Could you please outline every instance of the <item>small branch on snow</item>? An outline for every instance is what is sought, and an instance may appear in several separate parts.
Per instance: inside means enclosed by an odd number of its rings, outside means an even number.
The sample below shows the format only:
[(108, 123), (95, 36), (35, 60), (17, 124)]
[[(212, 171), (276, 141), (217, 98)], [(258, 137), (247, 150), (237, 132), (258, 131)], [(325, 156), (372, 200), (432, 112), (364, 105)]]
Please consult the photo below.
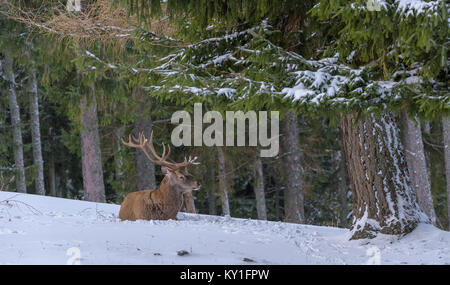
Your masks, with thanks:
[(41, 212), (34, 207), (22, 201), (11, 199), (19, 195), (21, 194), (17, 194), (7, 199), (0, 201), (0, 206), (5, 206), (11, 208), (16, 205), (19, 209), (19, 205), (24, 205), (29, 211), (35, 215), (42, 215), (42, 212)]

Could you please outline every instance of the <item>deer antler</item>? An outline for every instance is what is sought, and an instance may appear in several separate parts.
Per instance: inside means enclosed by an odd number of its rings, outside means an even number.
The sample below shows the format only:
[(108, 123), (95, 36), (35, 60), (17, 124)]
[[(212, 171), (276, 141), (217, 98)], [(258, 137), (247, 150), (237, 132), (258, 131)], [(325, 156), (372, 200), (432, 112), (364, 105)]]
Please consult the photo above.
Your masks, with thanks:
[[(133, 136), (129, 135), (129, 141), (125, 142), (122, 138), (121, 140), (123, 144), (130, 147), (137, 148), (141, 149), (147, 157), (150, 160), (156, 164), (167, 167), (173, 170), (176, 170), (182, 167), (187, 166), (191, 164), (200, 164), (196, 162), (197, 156), (193, 160), (190, 156), (188, 161), (185, 157), (184, 162), (178, 163), (173, 163), (166, 161), (171, 152), (170, 145), (168, 145), (168, 151), (167, 156), (165, 153), (166, 149), (163, 143), (163, 152), (161, 156), (158, 155), (155, 150), (153, 144), (153, 130), (149, 141), (148, 142), (142, 131), (137, 138)], [(148, 147), (155, 158), (152, 158), (147, 151), (146, 147)], [(135, 142), (133, 144), (132, 140)]]

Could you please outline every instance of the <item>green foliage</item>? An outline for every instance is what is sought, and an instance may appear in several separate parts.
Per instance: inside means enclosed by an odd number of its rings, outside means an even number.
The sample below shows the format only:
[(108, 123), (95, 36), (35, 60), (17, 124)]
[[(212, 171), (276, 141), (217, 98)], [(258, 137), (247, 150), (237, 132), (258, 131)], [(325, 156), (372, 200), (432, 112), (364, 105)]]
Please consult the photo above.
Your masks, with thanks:
[[(125, 136), (130, 133), (137, 118), (150, 115), (153, 120), (168, 119), (173, 112), (182, 108), (192, 112), (193, 103), (202, 102), (205, 110), (278, 110), (282, 113), (293, 107), (302, 115), (302, 141), (307, 222), (314, 224), (333, 224), (339, 211), (336, 188), (336, 153), (340, 151), (338, 122), (340, 114), (345, 112), (378, 113), (405, 108), (423, 118), (437, 118), (450, 113), (450, 99), (448, 93), (448, 4), (441, 0), (438, 6), (420, 12), (399, 9), (398, 1), (383, 1), (381, 12), (367, 11), (365, 0), (349, 1), (336, 0), (310, 1), (278, 0), (274, 1), (170, 0), (166, 2), (139, 0), (115, 0), (148, 26), (136, 30), (123, 50), (96, 40), (89, 48), (69, 38), (58, 40), (50, 35), (34, 35), (22, 25), (0, 17), (0, 51), (11, 51), (16, 62), (18, 89), (21, 93), (28, 72), (35, 67), (39, 77), (44, 155), (47, 174), (50, 155), (55, 155), (57, 174), (70, 197), (80, 198), (82, 189), (80, 131), (80, 100), (93, 86), (97, 102), (104, 173), (108, 201), (120, 203), (126, 193), (136, 190), (135, 151), (127, 148), (117, 151), (117, 139), (112, 135), (117, 128), (125, 127)], [(230, 165), (230, 197), (232, 216), (256, 218), (251, 164), (253, 149), (226, 149)], [(280, 220), (283, 216), (282, 166), (279, 158), (264, 160), (267, 208), (269, 219)], [(7, 101), (3, 95), (0, 102), (0, 171), (10, 177), (13, 171)], [(191, 152), (198, 153), (201, 158), (208, 157), (207, 167), (193, 169), (197, 177), (204, 177), (208, 167), (217, 167), (205, 148), (178, 148), (173, 153), (174, 161)], [(175, 37), (160, 37), (148, 31), (151, 20), (168, 16)], [(432, 170), (433, 192), (440, 216), (444, 214), (442, 174), (435, 166)], [(154, 128), (159, 141), (169, 142), (170, 128), (167, 124), (156, 124)], [(197, 195), (201, 212), (206, 213), (206, 188)], [(25, 139), (26, 166), (32, 165), (29, 135)], [(32, 167), (27, 167), (28, 184), (32, 183)], [(22, 55), (31, 49), (32, 60)], [(25, 1), (36, 9), (36, 1)], [(116, 168), (119, 158), (123, 163), (120, 169)], [(20, 106), (28, 106), (24, 97)], [(158, 181), (162, 178), (158, 171)]]
[[(432, 118), (437, 117), (442, 113), (448, 114), (450, 104), (448, 91), (444, 83), (448, 74), (448, 65), (447, 52), (449, 44), (448, 37), (448, 4), (443, 1), (434, 1), (424, 8), (420, 9), (413, 5), (406, 8), (400, 5), (402, 1), (381, 1), (381, 11), (370, 11), (366, 6), (366, 1), (321, 1), (310, 11), (312, 15), (325, 22), (336, 18), (344, 24), (339, 31), (336, 40), (336, 49), (342, 62), (347, 62), (353, 66), (367, 66), (375, 76), (373, 80), (404, 81), (396, 85), (392, 92), (393, 98), (385, 105), (408, 105), (413, 111), (424, 117)], [(412, 84), (407, 82), (409, 77), (417, 82)], [(397, 100), (400, 95), (402, 100)]]
[[(294, 1), (274, 1), (270, 4), (265, 1), (225, 1), (168, 1), (167, 8), (185, 39), (196, 40), (196, 43), (180, 48), (167, 49), (165, 55), (140, 71), (149, 74), (150, 79), (148, 83), (153, 95), (161, 100), (173, 101), (178, 105), (186, 105), (200, 101), (212, 105), (217, 109), (278, 109), (283, 110), (293, 106), (301, 113), (323, 115), (332, 110), (344, 112), (380, 113), (400, 109), (406, 106), (413, 112), (424, 118), (434, 118), (450, 112), (450, 99), (445, 85), (447, 70), (447, 6), (443, 1), (419, 13), (412, 8), (400, 10), (398, 3), (384, 3), (380, 12), (366, 10), (366, 1), (320, 1), (315, 6), (311, 1), (300, 5)], [(305, 17), (300, 21), (293, 21), (290, 15), (301, 15)], [(302, 54), (318, 58), (308, 60)], [(322, 52), (310, 52), (315, 48)], [(302, 32), (293, 33), (296, 28)], [(242, 9), (231, 10), (234, 6)]]

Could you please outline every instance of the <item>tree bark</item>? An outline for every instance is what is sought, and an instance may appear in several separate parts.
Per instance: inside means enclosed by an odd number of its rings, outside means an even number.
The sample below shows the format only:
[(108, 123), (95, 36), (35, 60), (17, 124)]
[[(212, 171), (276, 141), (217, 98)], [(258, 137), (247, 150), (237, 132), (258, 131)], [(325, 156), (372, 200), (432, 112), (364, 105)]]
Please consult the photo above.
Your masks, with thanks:
[(276, 220), (281, 220), (280, 199), (280, 191), (279, 187), (276, 187), (275, 192), (274, 198), (275, 206), (275, 212)]
[(18, 104), (17, 99), (15, 88), (16, 87), (15, 76), (13, 67), (14, 63), (12, 57), (5, 51), (5, 58), (3, 64), (3, 71), (5, 79), (8, 85), (9, 105), (10, 109), (13, 134), (14, 155), (16, 172), (16, 184), (17, 192), (26, 193), (27, 191), (26, 187), (25, 174), (24, 160), (23, 151), (23, 143), (21, 131), (20, 109)]
[(254, 176), (255, 182), (254, 189), (256, 204), (257, 213), (258, 219), (263, 220), (267, 220), (267, 214), (265, 198), (264, 188), (264, 180), (263, 167), (261, 159), (259, 155), (257, 154), (255, 159), (254, 168), (255, 173)]
[[(48, 170), (49, 188), (49, 195), (54, 196), (56, 196), (56, 177), (55, 156), (55, 152), (51, 151), (49, 154)], [(55, 149), (54, 140), (53, 129), (54, 128), (50, 127), (48, 133), (48, 135), (50, 139), (50, 149), (54, 150)]]
[[(431, 124), (429, 120), (422, 120), (421, 124), (422, 128), (422, 133), (424, 136), (422, 137), (425, 137), (431, 135)], [(427, 172), (427, 176), (429, 177), (431, 184), (431, 164), (430, 157), (429, 155), (425, 155), (426, 167)], [(424, 150), (425, 154), (427, 153), (424, 147)], [(438, 222), (439, 224), (439, 220), (437, 220), (437, 224)], [(437, 219), (437, 217), (435, 218)]]
[(225, 216), (230, 216), (229, 200), (228, 195), (227, 183), (226, 178), (225, 157), (224, 152), (222, 147), (216, 147), (218, 155), (218, 167), (220, 195), (221, 199), (222, 210), (222, 214)]
[(299, 140), (298, 120), (294, 110), (291, 109), (286, 115), (282, 122), (283, 130), (283, 134), (281, 142), (281, 146), (285, 155), (283, 159), (283, 166), (285, 173), (286, 186), (284, 192), (284, 199), (285, 221), (293, 223), (304, 223), (304, 205), (302, 189), (302, 171), (300, 163), (301, 152)]
[(57, 193), (56, 192), (56, 178), (55, 165), (55, 161), (53, 152), (50, 153), (49, 166), (49, 179), (50, 191), (50, 195), (56, 197)]
[[(154, 163), (149, 160), (142, 151), (136, 150), (136, 157), (137, 179), (137, 184), (138, 190), (152, 189), (156, 189), (155, 167)], [(153, 125), (150, 115), (146, 116), (142, 116), (135, 121), (134, 128), (134, 133), (137, 138), (139, 132), (144, 132), (145, 137), (148, 138), (150, 137)]]
[(443, 140), (444, 145), (445, 163), (446, 179), (447, 199), (448, 221), (449, 230), (450, 228), (450, 117), (444, 117), (442, 118)]
[(427, 134), (428, 136), (431, 132), (431, 126), (429, 121), (428, 120), (424, 120), (422, 125), (423, 133)]
[(353, 193), (353, 213), (354, 217), (351, 229), (351, 239), (372, 238), (379, 232), (385, 234), (405, 234), (411, 232), (422, 219), (424, 215), (417, 203), (415, 193), (411, 185), (403, 152), (403, 146), (400, 139), (398, 126), (394, 114), (386, 114), (380, 118), (370, 115), (358, 120), (356, 114), (351, 114), (341, 117), (341, 127), (350, 183)]
[(418, 199), (418, 203), (422, 210), (430, 219), (434, 226), (436, 224), (436, 216), (431, 191), (431, 186), (428, 174), (425, 155), (421, 129), (419, 121), (416, 119), (410, 119), (405, 109), (403, 110), (401, 116), (402, 137), (405, 150), (405, 156), (413, 188), (415, 191)]
[(115, 178), (116, 180), (119, 184), (122, 189), (124, 187), (123, 182), (123, 174), (121, 168), (122, 170), (123, 165), (122, 146), (121, 140), (124, 134), (125, 128), (125, 126), (121, 126), (115, 130), (116, 141), (115, 148)]
[(82, 125), (81, 138), (82, 167), (84, 190), (84, 200), (96, 202), (105, 202), (105, 192), (101, 156), (99, 132), (98, 126), (97, 109), (94, 86), (90, 86), (89, 94), (84, 96), (81, 100), (81, 127)]
[[(30, 107), (31, 129), (32, 137), (33, 155), (33, 159), (35, 166), (35, 176), (34, 183), (35, 181), (36, 194), (45, 195), (44, 170), (44, 164), (42, 154), (42, 150), (40, 128), (39, 110), (38, 95), (38, 87), (36, 75), (36, 71), (33, 65), (30, 71), (28, 82), (28, 90), (30, 101)], [(31, 51), (27, 51), (26, 53), (29, 60), (31, 60), (31, 55), (28, 53)]]
[(57, 194), (58, 194), (58, 197), (67, 198), (68, 190), (68, 186), (67, 173), (67, 169), (61, 169), (60, 179), (60, 189)]
[(195, 206), (194, 200), (193, 197), (192, 192), (185, 192), (183, 196), (183, 200), (185, 207), (187, 213), (197, 213)]
[(216, 202), (217, 197), (216, 192), (215, 181), (216, 183), (215, 170), (214, 164), (211, 160), (211, 165), (207, 168), (206, 173), (208, 184), (207, 182), (208, 188), (208, 211), (210, 215), (217, 215)]
[(347, 219), (348, 212), (347, 191), (348, 187), (347, 180), (347, 172), (345, 162), (345, 154), (341, 151), (340, 150), (338, 160), (339, 158), (338, 181), (338, 197), (340, 205), (340, 214), (339, 216), (340, 226), (345, 228), (348, 226)]

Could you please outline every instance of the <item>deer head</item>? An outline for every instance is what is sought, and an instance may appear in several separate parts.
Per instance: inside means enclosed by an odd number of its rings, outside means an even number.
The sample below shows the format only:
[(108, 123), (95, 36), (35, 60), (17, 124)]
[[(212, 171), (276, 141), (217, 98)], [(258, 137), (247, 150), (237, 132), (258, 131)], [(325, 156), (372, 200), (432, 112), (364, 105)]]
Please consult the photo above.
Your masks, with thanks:
[[(169, 144), (167, 155), (165, 146), (163, 143), (163, 151), (161, 157), (157, 154), (153, 145), (153, 130), (149, 142), (144, 136), (143, 132), (140, 132), (138, 138), (129, 135), (129, 142), (122, 141), (123, 144), (130, 147), (141, 149), (149, 160), (150, 160), (156, 164), (161, 166), (162, 173), (166, 176), (171, 188), (175, 189), (183, 193), (195, 190), (199, 190), (201, 188), (201, 184), (194, 179), (187, 171), (187, 166), (193, 164), (200, 164), (196, 161), (197, 157), (186, 159), (185, 156), (184, 162), (176, 163), (168, 162), (167, 159), (169, 157), (171, 150)], [(147, 150), (148, 147), (153, 156), (153, 158)]]

